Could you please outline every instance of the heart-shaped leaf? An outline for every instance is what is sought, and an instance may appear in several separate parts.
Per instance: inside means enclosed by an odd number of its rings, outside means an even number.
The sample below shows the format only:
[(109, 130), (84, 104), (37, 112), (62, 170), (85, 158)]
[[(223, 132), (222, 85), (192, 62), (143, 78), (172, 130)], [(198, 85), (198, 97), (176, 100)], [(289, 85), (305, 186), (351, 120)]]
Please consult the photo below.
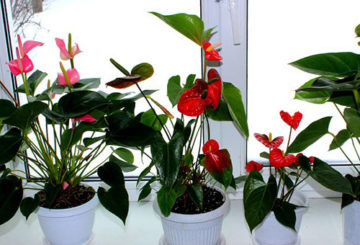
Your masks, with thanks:
[(11, 175), (7, 175), (9, 176), (4, 176), (0, 178), (0, 225), (3, 224), (9, 220), (14, 216), (20, 205), (23, 195), (23, 191), (21, 179)]
[(1, 148), (0, 155), (0, 165), (7, 163), (15, 157), (21, 146), (23, 138), (19, 129), (15, 128), (11, 128), (7, 133), (1, 136), (0, 137), (0, 150)]
[(129, 199), (128, 194), (124, 186), (120, 186), (118, 185), (113, 187), (111, 187), (107, 192), (104, 188), (100, 187), (99, 186), (97, 193), (101, 204), (109, 211), (114, 214), (123, 221), (124, 225), (125, 224), (128, 213), (129, 207)]
[(29, 197), (23, 199), (20, 206), (20, 210), (23, 215), (28, 219), (28, 218), (31, 214), (32, 213), (39, 207), (40, 200), (38, 196), (39, 195), (35, 195), (35, 198)]

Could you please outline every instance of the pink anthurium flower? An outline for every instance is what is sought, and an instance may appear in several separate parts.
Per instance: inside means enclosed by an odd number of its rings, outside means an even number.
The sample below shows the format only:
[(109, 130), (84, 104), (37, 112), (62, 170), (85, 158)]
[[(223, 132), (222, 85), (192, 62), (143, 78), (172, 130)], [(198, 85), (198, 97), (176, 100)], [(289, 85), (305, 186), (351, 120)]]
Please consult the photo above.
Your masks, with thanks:
[[(75, 68), (71, 69), (68, 69), (66, 72), (69, 78), (70, 84), (72, 85), (76, 83), (80, 80), (80, 76), (78, 72)], [(60, 73), (58, 73), (58, 85), (65, 86), (67, 86), (68, 85), (64, 76), (64, 74)]]
[(96, 121), (96, 119), (92, 116), (90, 114), (86, 114), (84, 115), (79, 117), (75, 117), (74, 120), (77, 121), (87, 122), (91, 123)]
[(76, 45), (72, 46), (71, 51), (67, 50), (65, 43), (63, 39), (55, 38), (56, 44), (59, 47), (60, 51), (60, 55), (61, 59), (65, 60), (72, 59), (73, 59), (75, 55), (79, 54), (81, 52), (79, 48), (78, 44), (74, 44)]
[(16, 76), (22, 73), (27, 73), (32, 71), (33, 69), (33, 64), (31, 60), (27, 55), (27, 53), (37, 46), (41, 46), (44, 44), (43, 43), (35, 41), (28, 40), (23, 44), (19, 35), (18, 36), (18, 43), (19, 47), (16, 48), (16, 53), (17, 59), (11, 60), (11, 61), (7, 63), (11, 72)]
[(64, 191), (65, 190), (69, 187), (69, 183), (65, 181), (62, 183), (62, 187)]

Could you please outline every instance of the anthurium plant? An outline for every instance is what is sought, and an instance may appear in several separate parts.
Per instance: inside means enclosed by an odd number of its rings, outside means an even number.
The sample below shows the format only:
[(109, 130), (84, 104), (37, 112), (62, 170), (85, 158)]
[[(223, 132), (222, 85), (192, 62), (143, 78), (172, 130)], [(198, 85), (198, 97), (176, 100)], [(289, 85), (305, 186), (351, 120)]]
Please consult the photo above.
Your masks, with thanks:
[[(61, 39), (56, 39), (56, 44), (60, 50), (60, 56), (63, 61), (68, 61), (69, 69), (65, 69), (66, 64), (60, 63), (58, 76), (52, 83), (49, 78), (44, 91), (37, 93), (37, 88), (48, 75), (44, 72), (37, 70), (33, 72), (34, 66), (28, 54), (32, 49), (44, 45), (35, 41), (27, 41), (23, 44), (19, 36), (18, 41), (19, 46), (16, 50), (16, 58), (7, 64), (14, 75), (21, 77), (23, 83), (16, 91), (24, 95), (26, 102), (22, 105), (14, 98), (6, 87), (1, 83), (12, 100), (0, 99), (1, 128), (5, 131), (0, 137), (0, 163), (1, 167), (0, 188), (0, 224), (5, 222), (13, 216), (20, 205), (20, 210), (26, 218), (39, 206), (50, 208), (67, 208), (77, 206), (92, 198), (96, 192), (93, 188), (86, 187), (81, 184), (86, 178), (97, 172), (100, 179), (111, 187), (107, 190), (101, 187), (96, 191), (102, 205), (117, 216), (125, 223), (128, 211), (128, 195), (125, 188), (123, 171), (130, 171), (136, 168), (133, 164), (134, 158), (130, 151), (122, 147), (125, 143), (140, 146), (147, 142), (138, 135), (153, 135), (158, 132), (146, 126), (136, 128), (136, 133), (132, 134), (133, 128), (139, 124), (132, 123), (132, 118), (127, 115), (133, 113), (135, 101), (141, 96), (128, 97), (124, 94), (117, 93), (107, 94), (101, 91), (93, 91), (100, 85), (100, 78), (81, 79), (78, 71), (75, 66), (75, 57), (81, 52), (77, 44), (73, 45), (69, 34), (68, 45)], [(6, 168), (5, 164), (16, 157), (26, 162), (30, 171), (26, 174), (19, 170)], [(23, 189), (34, 189), (38, 191), (33, 197), (23, 198)], [(115, 146), (110, 157), (104, 157), (102, 153), (108, 145)], [(22, 180), (26, 181), (27, 185), (23, 187)]]
[(295, 230), (296, 217), (295, 211), (298, 206), (292, 202), (292, 197), (294, 192), (307, 178), (312, 177), (322, 183), (327, 187), (338, 190), (343, 188), (345, 189), (350, 187), (344, 180), (343, 176), (324, 162), (313, 156), (307, 157), (300, 153), (328, 132), (327, 128), (331, 118), (329, 117), (321, 119), (310, 124), (292, 140), (291, 139), (293, 133), (298, 127), (302, 119), (302, 113), (296, 112), (292, 115), (281, 110), (280, 115), (281, 119), (290, 127), (289, 136), (285, 147), (280, 148), (284, 140), (284, 136), (273, 137), (271, 133), (269, 135), (256, 133), (254, 134), (255, 138), (267, 148), (267, 151), (261, 152), (259, 156), (269, 161), (269, 170), (267, 183), (260, 172), (265, 165), (254, 161), (247, 162), (246, 169), (249, 174), (245, 181), (243, 199), (246, 220), (251, 231), (263, 222), (263, 221), (270, 212), (274, 212), (277, 221), (285, 226)]
[[(212, 188), (214, 180), (222, 185), (225, 189), (231, 186), (235, 187), (230, 156), (227, 150), (220, 147), (218, 142), (210, 137), (210, 129), (208, 125), (210, 119), (224, 121), (233, 121), (243, 135), (247, 138), (248, 132), (245, 110), (243, 105), (240, 91), (231, 83), (223, 82), (216, 69), (208, 69), (208, 61), (220, 61), (222, 58), (217, 49), (220, 44), (210, 44), (209, 39), (214, 29), (205, 30), (203, 21), (197, 16), (183, 13), (165, 16), (158, 13), (153, 14), (198, 45), (202, 50), (204, 62), (203, 75), (200, 79), (193, 74), (187, 77), (185, 84), (181, 84), (180, 76), (174, 76), (169, 79), (167, 86), (167, 94), (171, 103), (181, 114), (181, 118), (175, 118), (170, 111), (162, 105), (147, 91), (142, 90), (139, 83), (152, 75), (153, 71), (151, 64), (144, 63), (134, 67), (130, 72), (111, 58), (111, 62), (126, 76), (112, 80), (107, 85), (120, 89), (133, 85), (137, 87), (149, 105), (149, 110), (132, 117), (141, 123), (155, 129), (156, 133), (152, 135), (148, 145), (151, 149), (148, 153), (142, 149), (142, 153), (150, 159), (150, 163), (140, 175), (137, 183), (141, 183), (145, 176), (154, 175), (141, 188), (139, 200), (146, 198), (154, 188), (157, 193), (157, 201), (162, 213), (167, 217), (172, 211), (179, 212), (175, 206), (180, 202), (186, 207), (184, 212), (193, 213), (207, 212), (208, 198), (208, 187)], [(220, 193), (220, 207), (223, 198)], [(161, 185), (151, 185), (156, 181)], [(140, 148), (146, 145), (133, 145)], [(141, 137), (148, 137), (144, 133)], [(154, 168), (157, 173), (152, 173)]]
[[(344, 128), (337, 132), (333, 132), (327, 131), (326, 133), (334, 137), (329, 146), (329, 151), (337, 149), (340, 150), (354, 170), (354, 175), (346, 174), (347, 184), (343, 184), (341, 189), (340, 187), (333, 190), (343, 193), (342, 204), (342, 208), (356, 200), (360, 200), (360, 170), (358, 164), (360, 160), (360, 156), (358, 152), (360, 132), (360, 97), (359, 92), (360, 86), (360, 82), (359, 78), (360, 72), (359, 64), (360, 60), (360, 55), (352, 52), (338, 52), (336, 53), (326, 53), (318, 54), (306, 57), (291, 63), (291, 65), (303, 71), (316, 75), (316, 77), (305, 83), (296, 91), (295, 98), (301, 100), (311, 103), (318, 104), (330, 103), (334, 106), (334, 110), (343, 118), (344, 124)], [(357, 159), (351, 159), (348, 154), (350, 149), (344, 149), (343, 144), (350, 141), (352, 149)], [(360, 37), (360, 24), (355, 30), (357, 37)], [(317, 179), (320, 183), (324, 184), (322, 181)]]

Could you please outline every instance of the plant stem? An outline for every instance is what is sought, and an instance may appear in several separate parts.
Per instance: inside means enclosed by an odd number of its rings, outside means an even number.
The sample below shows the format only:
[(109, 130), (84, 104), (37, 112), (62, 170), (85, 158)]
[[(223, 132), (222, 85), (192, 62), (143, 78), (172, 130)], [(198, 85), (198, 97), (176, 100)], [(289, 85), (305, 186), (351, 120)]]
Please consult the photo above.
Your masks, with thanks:
[(2, 81), (0, 79), (0, 84), (5, 91), (16, 105), (16, 107), (19, 107), (20, 106), (17, 101), (12, 95), (5, 85), (4, 85)]

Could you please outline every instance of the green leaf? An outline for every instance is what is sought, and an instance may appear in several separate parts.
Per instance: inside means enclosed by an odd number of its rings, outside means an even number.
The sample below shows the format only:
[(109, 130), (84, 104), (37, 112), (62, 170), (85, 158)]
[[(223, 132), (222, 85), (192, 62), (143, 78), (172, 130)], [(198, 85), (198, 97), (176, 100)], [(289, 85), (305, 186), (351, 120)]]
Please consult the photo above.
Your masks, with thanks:
[(283, 178), (286, 186), (288, 190), (294, 186), (294, 184), (290, 177), (288, 175), (284, 174), (283, 176), (284, 176)]
[(276, 218), (279, 222), (285, 226), (290, 228), (296, 231), (295, 228), (296, 220), (296, 216), (295, 212), (296, 206), (290, 203), (286, 202), (281, 202), (281, 205), (275, 205), (274, 208), (274, 213)]
[(260, 158), (261, 157), (265, 159), (269, 159), (269, 153), (267, 152), (261, 152), (260, 154)]
[(331, 143), (328, 151), (336, 149), (344, 144), (347, 140), (351, 138), (351, 136), (352, 136), (350, 131), (346, 129), (343, 129), (337, 134)]
[(217, 109), (215, 110), (212, 108), (211, 108), (206, 112), (208, 117), (216, 121), (231, 121), (233, 120), (231, 116), (227, 105), (226, 102), (222, 99), (219, 104)]
[(99, 178), (107, 184), (113, 187), (116, 186), (123, 186), (125, 185), (123, 172), (119, 165), (115, 162), (113, 161), (109, 161), (102, 166), (98, 168), (98, 174)]
[(0, 99), (0, 122), (4, 119), (8, 118), (16, 109), (16, 108), (12, 102), (8, 100), (4, 99)]
[(162, 186), (161, 188), (157, 193), (157, 200), (159, 207), (161, 211), (164, 216), (169, 216), (177, 198), (181, 196), (185, 191), (186, 190), (186, 186), (182, 185), (177, 185), (173, 188), (171, 188), (166, 186)]
[(287, 154), (288, 153), (296, 153), (301, 152), (304, 150), (323, 136), (328, 133), (328, 129), (331, 118), (332, 117), (325, 117), (323, 118), (318, 120), (312, 123), (305, 129), (303, 131), (299, 133), (295, 139), (288, 148)]
[(10, 116), (10, 117), (3, 121), (5, 123), (10, 125), (15, 126), (23, 130), (27, 129), (30, 125), (38, 116), (40, 114), (46, 109), (48, 108), (48, 105), (42, 102), (36, 101), (24, 105), (19, 108), (16, 109)]
[(121, 168), (123, 172), (131, 172), (135, 170), (136, 168), (137, 170), (137, 166), (136, 166), (132, 164), (121, 160), (117, 158), (113, 155), (111, 155), (109, 159), (109, 161), (115, 163)]
[(87, 147), (91, 145), (96, 143), (101, 140), (105, 140), (105, 136), (100, 136), (98, 137), (90, 138), (86, 138), (83, 140), (85, 147)]
[(106, 105), (108, 102), (101, 94), (93, 91), (76, 91), (65, 95), (65, 96), (61, 97), (58, 103), (59, 108), (61, 113), (68, 117), (75, 117), (82, 116), (99, 107)]
[[(326, 163), (317, 158), (316, 157), (314, 161), (312, 170), (308, 168), (303, 168), (313, 179), (325, 187), (332, 190), (337, 192), (346, 193), (352, 195), (353, 193), (352, 187), (350, 182), (340, 173), (332, 167)], [(305, 166), (309, 164), (309, 159), (304, 156), (300, 156), (299, 159), (301, 166)]]
[(226, 102), (227, 103), (230, 114), (235, 124), (244, 135), (248, 138), (249, 134), (246, 115), (244, 106), (242, 100), (242, 98), (240, 90), (230, 83), (224, 82), (223, 85), (223, 89), (222, 93)]
[[(142, 114), (140, 122), (147, 126), (152, 128), (155, 130), (159, 131), (162, 129), (162, 125), (165, 125), (168, 119), (168, 116), (164, 114), (156, 116), (153, 110), (151, 109), (150, 109)], [(159, 122), (158, 118), (160, 119), (161, 123)]]
[(348, 129), (352, 132), (355, 137), (360, 137), (360, 115), (358, 111), (354, 109), (350, 108), (346, 108), (344, 111), (344, 118), (345, 118)]
[(151, 188), (151, 183), (153, 183), (156, 179), (156, 178), (154, 175), (142, 188), (138, 198), (138, 201), (140, 201), (144, 199), (150, 194), (152, 189)]
[(147, 79), (153, 75), (154, 71), (153, 66), (147, 63), (143, 63), (136, 65), (131, 71), (131, 75), (139, 75), (141, 79), (140, 81), (146, 80)]
[(1, 136), (0, 137), (0, 150), (1, 148), (0, 155), (0, 165), (7, 163), (15, 157), (21, 146), (23, 138), (19, 129), (15, 128), (11, 128), (7, 133)]
[(62, 185), (60, 184), (55, 185), (55, 186), (48, 182), (48, 183), (45, 184), (44, 190), (46, 194), (46, 202), (49, 208), (52, 208), (54, 203), (62, 189)]
[(295, 99), (296, 99), (312, 103), (317, 104), (322, 104), (328, 101), (332, 93), (329, 91), (302, 91), (302, 89), (308, 88), (319, 78), (315, 78), (307, 82), (298, 89), (297, 90), (295, 94)]
[(183, 90), (180, 84), (180, 77), (179, 75), (171, 77), (168, 81), (167, 88), (167, 95), (173, 107), (178, 103), (180, 97), (183, 92)]
[(188, 186), (186, 191), (191, 199), (196, 205), (198, 207), (201, 209), (202, 209), (203, 205), (203, 190), (201, 185), (199, 184), (201, 183), (195, 183), (193, 184)]
[(245, 176), (239, 176), (234, 179), (235, 183), (238, 184), (242, 183), (242, 182), (246, 181), (247, 177), (247, 175), (243, 175)]
[(273, 206), (276, 199), (277, 191), (277, 187), (276, 180), (272, 174), (269, 178), (268, 183), (263, 183), (265, 182), (259, 180), (259, 177), (251, 173), (257, 173), (256, 171), (252, 171), (246, 181), (246, 190), (244, 187), (244, 201), (245, 217), (251, 231), (258, 225), (261, 223), (271, 210)]
[(140, 174), (137, 181), (137, 186), (147, 174), (149, 174), (152, 168), (155, 164), (156, 163), (152, 161), (149, 165), (149, 166), (144, 169)]
[(192, 74), (188, 75), (188, 76), (186, 80), (186, 82), (184, 86), (183, 91), (184, 91), (193, 87), (194, 86), (194, 82), (196, 77), (196, 74)]
[(110, 58), (110, 62), (120, 71), (126, 76), (129, 76), (130, 74), (126, 69), (114, 60), (115, 59)]
[(23, 215), (28, 219), (28, 218), (39, 206), (40, 200), (38, 195), (35, 195), (35, 198), (29, 197), (23, 199), (20, 206), (20, 210)]
[(23, 191), (21, 179), (11, 175), (7, 175), (9, 176), (2, 176), (0, 179), (0, 225), (3, 224), (12, 218), (16, 213), (20, 205), (23, 195)]
[(127, 162), (132, 164), (133, 162), (134, 164), (134, 157), (133, 153), (129, 150), (125, 148), (119, 148), (115, 150), (114, 149), (114, 153), (122, 159)]
[(204, 31), (202, 39), (204, 40), (202, 41), (206, 41), (204, 42), (208, 41), (211, 36), (212, 33), (215, 28), (215, 27), (211, 28), (210, 28)]
[(355, 29), (356, 36), (359, 37), (360, 37), (360, 25), (357, 25)]
[(107, 192), (104, 188), (100, 187), (99, 186), (97, 193), (101, 204), (109, 211), (114, 214), (123, 221), (124, 225), (125, 224), (128, 213), (129, 207), (129, 197), (124, 185), (118, 185), (111, 187)]
[[(41, 82), (47, 75), (48, 74), (39, 70), (36, 70), (36, 71), (32, 73), (28, 79), (29, 89), (30, 94), (34, 96), (35, 95), (35, 91), (38, 86)], [(23, 84), (19, 86), (16, 91), (18, 92), (25, 93), (25, 88)]]
[(172, 15), (163, 15), (155, 12), (151, 12), (151, 13), (159, 18), (179, 32), (193, 41), (199, 45), (202, 46), (204, 28), (204, 24), (203, 22), (198, 16), (181, 13)]
[(320, 54), (309, 56), (291, 63), (290, 64), (299, 69), (307, 72), (319, 75), (326, 75), (342, 77), (348, 75), (358, 72), (360, 65), (360, 56), (357, 54), (349, 52), (343, 52), (341, 53), (328, 53)]

